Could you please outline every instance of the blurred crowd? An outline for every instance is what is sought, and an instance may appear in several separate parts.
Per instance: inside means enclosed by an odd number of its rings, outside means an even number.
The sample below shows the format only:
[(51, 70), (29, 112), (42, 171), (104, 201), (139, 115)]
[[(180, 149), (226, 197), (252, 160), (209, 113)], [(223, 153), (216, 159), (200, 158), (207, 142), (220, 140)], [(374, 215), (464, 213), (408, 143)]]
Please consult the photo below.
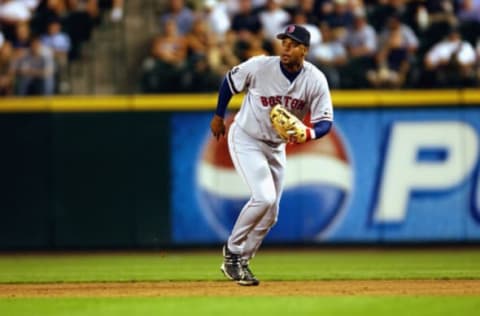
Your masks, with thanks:
[[(252, 56), (260, 54), (273, 55), (278, 54), (280, 42), (274, 37), (290, 23), (302, 24), (311, 32), (311, 45), (307, 59), (324, 72), (332, 89), (394, 88), (443, 88), (472, 87), (480, 85), (480, 0), (166, 0), (150, 0), (159, 3), (158, 30), (150, 42), (150, 46), (141, 68), (140, 92), (147, 93), (176, 92), (215, 92), (228, 69)], [(0, 0), (0, 95), (48, 95), (69, 92), (69, 66), (71, 62), (82, 58), (82, 46), (91, 39), (93, 30), (106, 18), (116, 22), (123, 20), (123, 0)]]
[(167, 0), (158, 19), (158, 32), (151, 41), (150, 52), (142, 64), (141, 93), (215, 91), (227, 70), (252, 56), (260, 54), (273, 55), (278, 53), (279, 41), (274, 38), (287, 24), (294, 23), (304, 25), (311, 32), (311, 44), (307, 58), (325, 73), (331, 87), (335, 89), (399, 88), (450, 88), (479, 86), (480, 80), (480, 0), (222, 0), (203, 0), (197, 1)]
[(103, 12), (108, 12), (112, 21), (120, 21), (123, 17), (123, 0), (0, 0), (0, 95), (50, 95), (58, 93), (68, 93), (69, 87), (69, 63), (82, 57), (82, 45), (90, 39), (93, 29), (101, 23), (104, 16)]

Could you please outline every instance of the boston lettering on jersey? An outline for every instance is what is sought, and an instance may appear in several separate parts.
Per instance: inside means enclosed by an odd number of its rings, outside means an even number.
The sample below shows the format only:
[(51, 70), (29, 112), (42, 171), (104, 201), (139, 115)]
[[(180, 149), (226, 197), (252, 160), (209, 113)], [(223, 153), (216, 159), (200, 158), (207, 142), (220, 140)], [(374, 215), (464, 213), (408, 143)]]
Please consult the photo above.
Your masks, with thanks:
[(281, 104), (285, 107), (290, 109), (301, 110), (305, 107), (306, 103), (304, 100), (294, 98), (290, 96), (284, 96), (278, 95), (276, 96), (261, 96), (260, 98), (262, 105), (266, 107), (268, 106), (272, 106), (272, 107), (277, 104)]

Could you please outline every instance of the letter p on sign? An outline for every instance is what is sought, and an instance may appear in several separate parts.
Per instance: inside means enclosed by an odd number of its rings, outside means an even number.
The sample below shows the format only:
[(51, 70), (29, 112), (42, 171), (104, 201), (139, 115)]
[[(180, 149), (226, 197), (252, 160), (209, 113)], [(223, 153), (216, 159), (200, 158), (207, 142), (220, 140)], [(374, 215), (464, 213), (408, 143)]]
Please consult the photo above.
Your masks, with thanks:
[(429, 191), (444, 190), (459, 184), (472, 172), (477, 161), (478, 151), (478, 141), (476, 131), (469, 125), (462, 122), (443, 121), (429, 122), (397, 122), (393, 124), (386, 153), (383, 173), (381, 178), (379, 190), (373, 212), (373, 222), (378, 223), (395, 223), (402, 222), (406, 215), (410, 193), (415, 190)]

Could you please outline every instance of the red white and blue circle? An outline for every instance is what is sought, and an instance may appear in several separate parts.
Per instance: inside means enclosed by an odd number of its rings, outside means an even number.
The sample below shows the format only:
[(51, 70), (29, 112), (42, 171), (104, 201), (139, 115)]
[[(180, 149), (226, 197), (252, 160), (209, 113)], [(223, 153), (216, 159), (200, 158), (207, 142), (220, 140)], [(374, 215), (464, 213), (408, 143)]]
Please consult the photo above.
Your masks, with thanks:
[[(352, 169), (345, 144), (339, 132), (333, 128), (331, 133), (323, 139), (300, 145), (287, 145), (287, 163), (283, 195), (280, 203), (279, 220), (267, 237), (267, 240), (284, 242), (315, 241), (323, 239), (341, 216), (342, 212), (345, 208), (352, 189)], [(248, 188), (235, 170), (229, 155), (226, 139), (222, 137), (219, 141), (209, 136), (202, 146), (196, 166), (196, 175), (197, 197), (203, 215), (211, 228), (219, 238), (223, 240), (227, 238), (242, 207), (248, 201), (250, 194)]]

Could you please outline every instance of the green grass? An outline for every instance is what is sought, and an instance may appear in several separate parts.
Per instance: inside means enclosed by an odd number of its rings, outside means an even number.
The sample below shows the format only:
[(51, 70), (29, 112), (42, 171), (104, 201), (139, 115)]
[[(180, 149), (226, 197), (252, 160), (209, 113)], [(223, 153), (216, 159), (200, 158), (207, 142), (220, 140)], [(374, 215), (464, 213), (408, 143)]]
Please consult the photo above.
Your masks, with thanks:
[[(362, 296), (347, 295), (332, 297), (170, 297), (90, 298), (0, 298), (0, 316), (77, 316), (172, 315), (179, 316), (242, 315), (281, 316), (285, 315), (384, 316), (416, 315), (427, 316), (478, 315), (480, 310), (480, 296)], [(393, 250), (389, 251), (361, 250), (352, 251), (324, 250), (307, 251), (292, 249), (286, 251), (260, 251), (251, 266), (262, 280), (315, 280), (380, 279), (480, 279), (480, 251), (464, 249), (443, 251), (437, 250)], [(219, 252), (179, 252), (96, 254), (0, 255), (0, 283), (136, 281), (190, 280), (224, 280), (218, 269), (222, 259)]]
[[(292, 249), (287, 252), (269, 251), (261, 251), (251, 264), (256, 274), (264, 280), (327, 280), (350, 279), (480, 279), (480, 250), (460, 250), (440, 251), (436, 250), (356, 251), (333, 251), (329, 250), (299, 251)], [(60, 282), (143, 281), (186, 280), (223, 280), (218, 268), (222, 259), (220, 252), (170, 253), (160, 252), (147, 254), (80, 254), (24, 255), (0, 255), (0, 283)]]
[(173, 315), (177, 316), (208, 315), (227, 315), (231, 316), (260, 315), (264, 316), (275, 315), (321, 315), (344, 316), (363, 315), (367, 316), (386, 315), (391, 316), (418, 315), (425, 316), (477, 315), (480, 308), (480, 299), (475, 297), (446, 297), (442, 298), (432, 297), (351, 297), (326, 297), (322, 298), (300, 297), (233, 298), (217, 297), (167, 298), (151, 298), (69, 299), (8, 299), (0, 300), (0, 309), (2, 315), (19, 316), (46, 315), (50, 316), (111, 315), (119, 316), (144, 315)]

